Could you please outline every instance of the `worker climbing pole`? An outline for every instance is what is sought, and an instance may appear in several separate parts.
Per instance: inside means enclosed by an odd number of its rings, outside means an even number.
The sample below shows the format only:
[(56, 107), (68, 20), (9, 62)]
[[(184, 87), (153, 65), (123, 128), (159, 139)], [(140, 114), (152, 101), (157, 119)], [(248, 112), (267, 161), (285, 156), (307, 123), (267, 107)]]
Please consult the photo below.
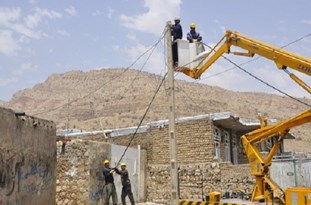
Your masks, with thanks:
[(170, 204), (173, 205), (177, 205), (178, 203), (179, 197), (178, 186), (177, 153), (176, 145), (175, 126), (175, 115), (174, 82), (174, 72), (173, 68), (172, 51), (172, 45), (171, 26), (171, 22), (167, 22), (166, 29), (166, 36), (167, 58), (167, 63), (168, 75), (169, 89), (168, 88), (169, 103), (169, 141), (170, 161), (171, 185), (170, 189), (171, 193), (171, 200)]

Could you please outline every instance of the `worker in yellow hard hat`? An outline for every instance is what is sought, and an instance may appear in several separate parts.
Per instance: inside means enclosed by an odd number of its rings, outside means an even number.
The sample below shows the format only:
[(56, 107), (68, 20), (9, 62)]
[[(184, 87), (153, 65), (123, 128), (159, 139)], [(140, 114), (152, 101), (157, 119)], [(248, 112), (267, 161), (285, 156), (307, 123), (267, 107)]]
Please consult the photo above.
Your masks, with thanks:
[(132, 205), (136, 204), (135, 203), (133, 195), (131, 188), (131, 185), (129, 177), (128, 170), (126, 169), (126, 165), (125, 163), (121, 163), (120, 166), (121, 166), (121, 170), (117, 169), (117, 168), (115, 169), (117, 174), (119, 174), (121, 176), (122, 190), (121, 195), (121, 199), (122, 205), (124, 205), (126, 204), (125, 201), (126, 196), (128, 196), (130, 200), (131, 204)]
[(117, 205), (117, 198), (116, 189), (115, 187), (113, 173), (114, 175), (115, 170), (110, 167), (110, 161), (106, 159), (106, 160), (103, 161), (104, 166), (103, 173), (103, 174), (105, 178), (104, 195), (105, 193), (104, 203), (107, 205), (109, 204), (110, 197), (112, 197), (113, 205)]
[(190, 26), (190, 30), (187, 34), (187, 40), (191, 43), (195, 42), (199, 42), (203, 39), (202, 38), (198, 32), (196, 32), (196, 25), (195, 23), (191, 23)]

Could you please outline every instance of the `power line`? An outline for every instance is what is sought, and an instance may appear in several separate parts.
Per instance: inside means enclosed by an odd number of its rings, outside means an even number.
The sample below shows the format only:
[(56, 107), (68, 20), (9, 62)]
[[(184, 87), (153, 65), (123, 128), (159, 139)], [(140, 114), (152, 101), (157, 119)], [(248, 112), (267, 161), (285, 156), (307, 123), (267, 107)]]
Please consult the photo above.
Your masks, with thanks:
[[(222, 55), (221, 57), (223, 58), (232, 64), (237, 68), (241, 70), (257, 80), (262, 83), (275, 90), (292, 99), (296, 101), (309, 107), (311, 107), (311, 105), (290, 95), (287, 93), (266, 82), (260, 78), (256, 76), (248, 71), (244, 69), (239, 65), (234, 62), (228, 58)], [(282, 47), (285, 47), (297, 42), (311, 35), (311, 33), (309, 34), (308, 34)], [(213, 51), (215, 52), (215, 49), (204, 43), (202, 43)], [(253, 59), (255, 60), (259, 59), (257, 58), (258, 59)]]
[(129, 142), (120, 158), (117, 164), (118, 165), (120, 163), (129, 147), (130, 146), (138, 131), (138, 130), (140, 127), (148, 112), (154, 100), (162, 85), (167, 75), (167, 72), (163, 77), (161, 82), (153, 96), (145, 112), (138, 125)]
[(37, 115), (49, 113), (53, 111), (57, 110), (63, 107), (68, 104), (70, 104), (77, 101), (85, 98), (96, 92), (112, 81), (113, 81), (118, 78), (119, 78), (126, 72), (134, 65), (136, 64), (139, 59), (140, 59), (147, 53), (155, 47), (161, 42), (164, 37), (164, 31), (161, 35), (161, 36), (155, 44), (148, 49), (133, 61), (133, 63), (124, 69), (124, 70), (121, 74), (117, 75), (111, 79), (104, 83), (99, 87), (94, 90), (83, 96), (70, 101), (69, 103), (66, 103), (56, 107), (47, 111), (37, 112), (39, 113), (35, 113), (32, 115)]
[[(281, 48), (285, 48), (304, 39), (311, 36), (311, 33), (309, 33), (285, 45), (280, 47)], [(231, 68), (230, 68), (218, 73), (216, 73), (212, 75), (206, 77), (202, 79), (198, 79), (200, 80), (204, 80), (212, 77), (217, 76), (223, 73), (227, 72), (236, 68), (238, 67), (235, 66)], [(238, 65), (241, 66), (257, 60), (260, 58), (262, 58), (262, 56), (257, 56), (257, 57), (240, 64)], [(209, 45), (208, 47), (210, 48)], [(206, 45), (205, 43), (204, 45)], [(189, 62), (188, 64), (190, 64)]]
[(294, 100), (295, 100), (300, 103), (305, 105), (311, 107), (311, 105), (296, 98), (283, 91), (268, 83), (256, 76), (244, 69), (226, 57), (224, 55), (223, 58), (224, 58), (228, 61), (233, 64), (238, 68), (252, 77), (266, 85), (279, 92)]

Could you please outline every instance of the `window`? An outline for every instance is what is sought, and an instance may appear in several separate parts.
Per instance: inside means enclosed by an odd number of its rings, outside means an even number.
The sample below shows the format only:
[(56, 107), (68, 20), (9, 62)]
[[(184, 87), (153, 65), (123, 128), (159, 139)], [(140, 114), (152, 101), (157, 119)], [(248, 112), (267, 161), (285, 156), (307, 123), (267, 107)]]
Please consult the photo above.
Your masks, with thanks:
[(231, 156), (230, 141), (230, 135), (228, 131), (225, 131), (224, 134), (224, 138), (225, 154), (225, 161), (230, 161), (231, 163)]
[(237, 138), (236, 134), (233, 134), (232, 137), (232, 146), (233, 160), (233, 164), (238, 164), (238, 151), (237, 142)]
[(219, 159), (221, 158), (220, 146), (221, 138), (221, 134), (219, 129), (217, 128), (215, 128), (214, 131), (214, 143), (215, 157)]

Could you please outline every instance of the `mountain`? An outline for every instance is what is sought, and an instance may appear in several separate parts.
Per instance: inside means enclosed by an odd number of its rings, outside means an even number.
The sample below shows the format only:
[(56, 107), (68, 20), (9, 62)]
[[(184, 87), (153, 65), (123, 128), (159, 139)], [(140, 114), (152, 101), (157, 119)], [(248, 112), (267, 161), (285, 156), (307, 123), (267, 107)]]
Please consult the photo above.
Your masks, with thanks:
[[(44, 83), (38, 84), (30, 89), (25, 89), (17, 92), (7, 104), (7, 106), (13, 109), (26, 112), (26, 114), (54, 121), (59, 129), (65, 129), (68, 123), (70, 128), (93, 130), (109, 129), (133, 126), (137, 126), (141, 120), (157, 88), (162, 81), (162, 77), (157, 75), (131, 69), (113, 68), (107, 69), (95, 70), (87, 72), (77, 71), (51, 75)], [(243, 118), (250, 118), (255, 119), (258, 113), (267, 114), (269, 118), (273, 118), (279, 120), (287, 119), (307, 109), (307, 106), (287, 97), (264, 93), (246, 92), (233, 92), (219, 87), (196, 83), (191, 83), (180, 80), (175, 80), (175, 90), (176, 118), (180, 117), (219, 112), (232, 112)], [(150, 109), (143, 122), (145, 124), (151, 121), (168, 118), (168, 98), (167, 91), (168, 85), (165, 80), (154, 100)], [(311, 128), (310, 123), (291, 130), (297, 136), (296, 140), (291, 140), (286, 145), (286, 150), (297, 151), (310, 151), (311, 141)], [(311, 99), (299, 99), (306, 103), (311, 104)]]
[(0, 100), (0, 106), (5, 106), (5, 103), (7, 102)]

